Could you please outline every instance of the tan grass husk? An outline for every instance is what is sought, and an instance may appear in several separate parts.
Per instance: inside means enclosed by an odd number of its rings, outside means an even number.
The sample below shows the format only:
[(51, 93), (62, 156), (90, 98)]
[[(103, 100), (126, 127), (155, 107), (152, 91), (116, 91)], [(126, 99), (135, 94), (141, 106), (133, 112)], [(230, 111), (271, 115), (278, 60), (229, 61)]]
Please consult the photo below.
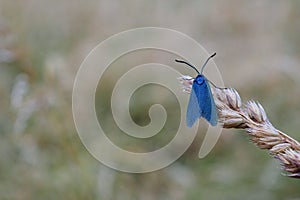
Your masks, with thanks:
[[(257, 102), (249, 101), (244, 104), (242, 104), (241, 98), (236, 90), (232, 88), (221, 89), (213, 88), (214, 97), (218, 113), (219, 121), (222, 126), (227, 129), (231, 128), (240, 129), (244, 129), (250, 137), (252, 142), (257, 145), (261, 149), (265, 149), (269, 151), (270, 155), (277, 159), (279, 161), (286, 176), (297, 178), (300, 178), (300, 143), (286, 134), (276, 129), (270, 122), (262, 106)], [(193, 81), (192, 77), (182, 76), (179, 79), (185, 92), (190, 92)]]

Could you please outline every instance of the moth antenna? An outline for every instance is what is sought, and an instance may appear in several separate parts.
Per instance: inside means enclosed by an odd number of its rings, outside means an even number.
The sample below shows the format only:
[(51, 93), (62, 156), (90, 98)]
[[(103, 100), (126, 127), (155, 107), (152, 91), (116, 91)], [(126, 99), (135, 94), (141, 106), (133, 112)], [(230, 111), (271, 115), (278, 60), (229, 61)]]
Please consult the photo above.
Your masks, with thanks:
[(195, 67), (189, 63), (185, 61), (176, 59), (174, 60), (179, 63), (183, 63), (189, 66), (195, 70), (199, 75), (201, 73), (195, 68), (197, 67)]
[(207, 59), (203, 65), (201, 69), (201, 73), (199, 74), (202, 74), (205, 67), (209, 60), (215, 56), (216, 54), (216, 52), (209, 57)]

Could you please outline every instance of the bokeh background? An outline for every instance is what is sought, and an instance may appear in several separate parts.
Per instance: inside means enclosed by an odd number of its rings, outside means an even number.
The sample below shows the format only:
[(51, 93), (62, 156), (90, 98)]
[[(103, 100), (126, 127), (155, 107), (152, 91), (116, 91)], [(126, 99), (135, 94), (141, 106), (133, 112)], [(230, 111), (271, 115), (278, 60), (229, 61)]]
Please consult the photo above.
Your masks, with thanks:
[[(0, 147), (0, 195), (1, 199), (141, 199), (265, 199), (300, 199), (300, 181), (282, 176), (279, 165), (265, 151), (261, 151), (251, 143), (243, 131), (233, 130), (224, 130), (220, 139), (211, 153), (203, 159), (198, 159), (198, 152), (205, 130), (200, 131), (194, 143), (177, 162), (168, 167), (158, 171), (141, 175), (117, 172), (101, 164), (88, 153), (77, 135), (72, 117), (71, 104), (72, 87), (76, 72), (84, 58), (95, 45), (112, 35), (128, 29), (147, 26), (156, 26), (174, 29), (189, 35), (200, 43), (210, 52), (216, 51), (218, 55), (214, 60), (219, 67), (226, 85), (236, 88), (244, 100), (254, 99), (262, 104), (275, 127), (300, 140), (299, 125), (300, 103), (300, 2), (291, 0), (282, 1), (266, 0), (243, 1), (233, 0), (220, 1), (136, 0), (129, 1), (113, 0), (90, 1), (0, 0), (0, 7)], [(167, 125), (153, 141), (141, 142), (139, 146), (120, 134), (110, 116), (109, 95), (115, 83), (115, 75), (113, 70), (106, 74), (102, 87), (97, 90), (96, 106), (99, 117), (103, 117), (102, 123), (113, 133), (109, 137), (132, 150), (144, 151), (164, 144), (171, 139), (172, 130), (178, 128), (178, 112), (176, 99), (163, 88), (155, 86), (148, 86), (135, 93), (130, 106), (133, 119), (140, 125), (149, 124), (148, 107), (159, 99), (171, 115)], [(123, 61), (128, 67), (131, 61), (143, 63), (165, 60), (164, 55), (156, 51), (133, 55)], [(120, 60), (115, 67), (121, 69), (123, 64)]]

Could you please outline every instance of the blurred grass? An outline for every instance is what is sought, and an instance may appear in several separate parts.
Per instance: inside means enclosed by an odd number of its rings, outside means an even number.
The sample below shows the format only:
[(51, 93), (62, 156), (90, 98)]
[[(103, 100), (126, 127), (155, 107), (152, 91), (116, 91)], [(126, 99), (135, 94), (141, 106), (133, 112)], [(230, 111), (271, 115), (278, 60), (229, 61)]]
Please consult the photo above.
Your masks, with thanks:
[[(267, 155), (250, 143), (241, 131), (225, 131), (215, 148), (205, 159), (199, 160), (197, 156), (203, 136), (200, 132), (195, 141), (185, 154), (175, 163), (161, 171), (140, 175), (127, 174), (116, 172), (100, 164), (89, 154), (81, 143), (75, 129), (71, 109), (71, 98), (72, 86), (77, 69), (88, 52), (97, 44), (111, 35), (127, 29), (142, 26), (158, 26), (172, 28), (187, 34), (196, 39), (210, 51), (219, 52), (214, 62), (218, 64), (226, 85), (237, 88), (244, 99), (252, 98), (261, 102), (265, 108), (271, 121), (275, 126), (299, 140), (299, 79), (300, 28), (299, 19), (299, 1), (244, 1), (231, 0), (226, 2), (208, 1), (134, 1), (128, 2), (103, 0), (99, 1), (55, 1), (19, 0), (15, 1), (1, 0), (0, 5), (0, 96), (0, 192), (1, 199), (192, 199), (300, 199), (299, 181), (281, 176), (278, 164)], [(132, 100), (131, 110), (134, 120), (142, 124), (148, 121), (148, 106), (158, 99), (173, 117), (169, 119), (168, 124), (154, 140), (137, 147), (133, 146), (136, 142), (125, 138), (118, 129), (115, 133), (114, 140), (136, 150), (145, 151), (161, 146), (173, 137), (171, 131), (178, 126), (178, 113), (176, 100), (162, 88), (150, 86), (136, 93)], [(110, 96), (103, 95), (103, 91), (110, 93), (115, 80), (122, 71), (113, 70), (105, 76), (105, 88), (98, 88), (96, 101), (97, 111), (104, 116), (110, 116), (110, 109), (106, 106)], [(142, 56), (137, 54), (131, 58), (137, 63), (164, 61), (165, 55)], [(155, 98), (147, 102), (141, 101), (148, 91), (146, 89), (165, 94), (165, 98)], [(25, 77), (21, 82), (27, 86), (23, 95), (19, 87), (15, 87), (20, 76)], [(12, 105), (12, 93), (15, 89), (21, 99), (19, 104)], [(106, 121), (107, 130), (114, 127), (110, 119)], [(117, 63), (118, 70), (122, 63)]]

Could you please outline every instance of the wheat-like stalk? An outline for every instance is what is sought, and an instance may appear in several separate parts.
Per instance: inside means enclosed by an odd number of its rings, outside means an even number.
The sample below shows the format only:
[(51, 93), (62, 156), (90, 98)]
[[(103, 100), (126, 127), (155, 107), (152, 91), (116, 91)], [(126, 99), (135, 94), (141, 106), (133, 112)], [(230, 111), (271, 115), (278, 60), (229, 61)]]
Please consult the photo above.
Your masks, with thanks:
[[(262, 106), (258, 102), (250, 101), (243, 105), (240, 97), (238, 93), (235, 89), (231, 88), (222, 89), (214, 88), (213, 91), (216, 105), (218, 112), (219, 122), (222, 124), (223, 128), (228, 128), (245, 129), (247, 134), (251, 137), (252, 142), (256, 144), (261, 149), (266, 149), (269, 151), (270, 155), (279, 160), (283, 171), (288, 172), (284, 175), (291, 177), (300, 178), (300, 143), (286, 134), (275, 128), (270, 122)], [(184, 91), (190, 93), (193, 81), (193, 78), (188, 76), (183, 76), (179, 78)]]

